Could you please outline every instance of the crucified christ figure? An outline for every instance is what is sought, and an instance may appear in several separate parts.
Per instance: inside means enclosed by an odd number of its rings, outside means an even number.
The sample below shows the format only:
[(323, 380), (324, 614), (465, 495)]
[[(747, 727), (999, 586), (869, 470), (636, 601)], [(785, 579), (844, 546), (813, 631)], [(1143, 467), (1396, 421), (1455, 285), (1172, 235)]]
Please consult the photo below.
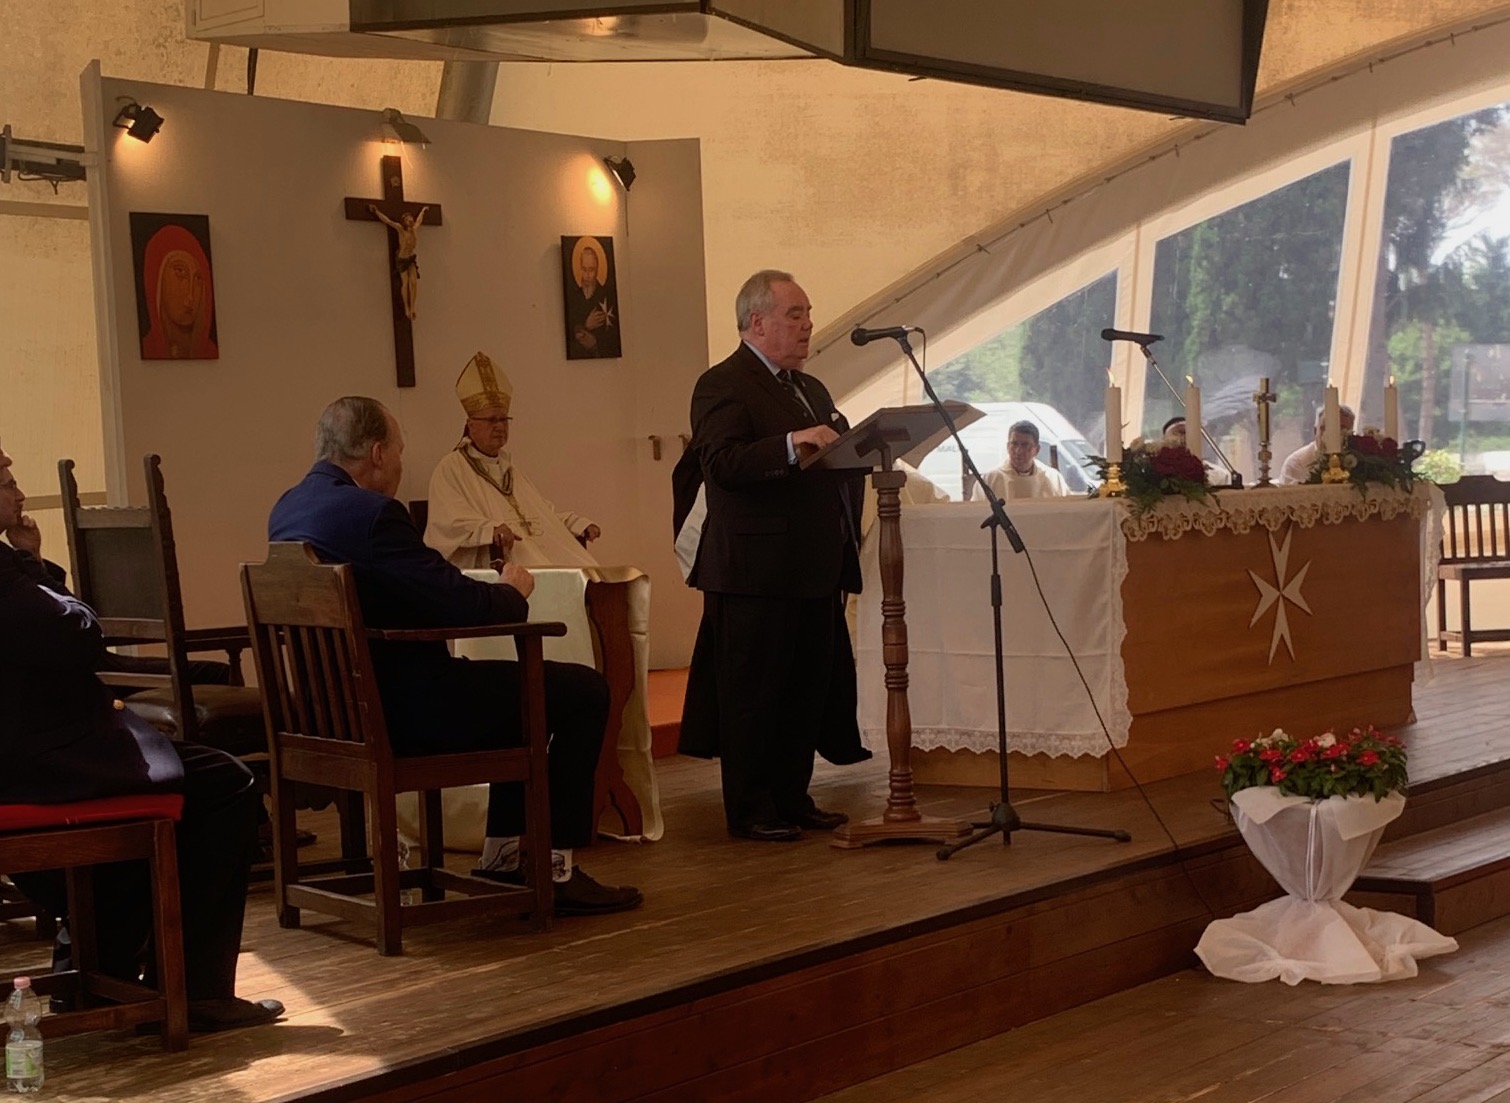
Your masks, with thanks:
[(416, 317), (417, 285), (419, 277), (417, 258), (417, 231), (429, 206), (422, 206), (416, 215), (405, 211), (397, 222), (384, 215), (375, 204), (368, 204), (369, 209), (376, 218), (395, 232), (399, 241), (395, 254), (395, 270), (400, 282), (400, 290), (405, 313), (412, 322)]

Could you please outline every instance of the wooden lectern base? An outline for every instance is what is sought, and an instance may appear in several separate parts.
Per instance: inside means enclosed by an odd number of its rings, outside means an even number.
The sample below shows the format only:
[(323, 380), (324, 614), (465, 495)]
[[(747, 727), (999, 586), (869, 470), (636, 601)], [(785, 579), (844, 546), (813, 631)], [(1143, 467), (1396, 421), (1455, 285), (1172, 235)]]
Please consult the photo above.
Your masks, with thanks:
[(919, 841), (943, 843), (950, 842), (969, 835), (973, 829), (968, 822), (925, 817), (903, 822), (887, 822), (883, 817), (842, 825), (834, 831), (830, 841), (832, 847), (844, 849), (857, 849), (873, 843), (896, 841)]

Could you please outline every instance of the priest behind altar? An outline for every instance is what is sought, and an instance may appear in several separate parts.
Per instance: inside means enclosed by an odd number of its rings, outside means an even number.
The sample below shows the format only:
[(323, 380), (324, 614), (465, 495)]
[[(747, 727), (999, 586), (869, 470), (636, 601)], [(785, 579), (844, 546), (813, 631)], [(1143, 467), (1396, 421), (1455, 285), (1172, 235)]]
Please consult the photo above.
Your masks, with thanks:
[(482, 352), (476, 353), (458, 378), (455, 390), (467, 416), (460, 443), (439, 462), (430, 480), (425, 541), (461, 569), (486, 568), (499, 559), (525, 566), (598, 566), (585, 546), (601, 534), (598, 526), (579, 514), (557, 510), (515, 466), (508, 450), (512, 388), (507, 376)]

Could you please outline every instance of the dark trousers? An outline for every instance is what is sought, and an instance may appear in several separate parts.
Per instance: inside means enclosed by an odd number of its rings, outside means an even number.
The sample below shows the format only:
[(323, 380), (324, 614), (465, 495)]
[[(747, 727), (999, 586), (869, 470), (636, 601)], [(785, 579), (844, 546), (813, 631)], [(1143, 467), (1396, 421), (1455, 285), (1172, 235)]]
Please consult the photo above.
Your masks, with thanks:
[[(702, 628), (711, 640), (711, 657), (717, 702), (718, 745), (726, 820), (734, 827), (776, 819), (795, 820), (814, 807), (807, 791), (812, 777), (815, 751), (825, 719), (840, 656), (836, 633), (844, 630), (837, 594), (815, 599), (768, 597), (706, 593)], [(692, 678), (705, 678), (707, 672), (694, 670)]]
[[(594, 838), (593, 801), (596, 772), (610, 706), (607, 682), (596, 670), (576, 663), (544, 662), (547, 730), (550, 734), (548, 759), (552, 846), (565, 849), (590, 845)], [(398, 754), (428, 754), (520, 746), (521, 666), (513, 661), (455, 659), (446, 668), (443, 686), (437, 686), (432, 696), (444, 699), (445, 723), (426, 723), (422, 735), (394, 731), (394, 747)], [(487, 836), (517, 836), (525, 831), (524, 787), (516, 782), (491, 785), (486, 830)]]
[[(239, 760), (218, 750), (187, 744), (174, 744), (184, 766), (184, 807), (176, 833), (188, 999), (197, 1001), (235, 996), (235, 976), (245, 910), (247, 874), (255, 845), (256, 818), (260, 800), (252, 774)], [(102, 864), (93, 871), (100, 971), (124, 979), (137, 980), (153, 960), (150, 879), (144, 862)], [(67, 920), (66, 882), (60, 871), (42, 873), (15, 875), (14, 879), (25, 895), (59, 919)]]

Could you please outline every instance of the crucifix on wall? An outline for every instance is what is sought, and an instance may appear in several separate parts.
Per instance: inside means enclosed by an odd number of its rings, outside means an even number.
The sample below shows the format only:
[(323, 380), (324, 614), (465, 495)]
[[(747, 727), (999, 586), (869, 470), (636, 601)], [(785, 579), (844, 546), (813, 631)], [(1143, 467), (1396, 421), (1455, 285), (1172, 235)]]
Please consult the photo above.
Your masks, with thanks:
[(416, 384), (412, 324), (417, 314), (419, 271), (417, 256), (418, 232), (421, 226), (438, 226), (443, 222), (440, 205), (416, 203), (404, 197), (401, 157), (384, 155), (381, 159), (382, 199), (344, 197), (345, 215), (348, 220), (378, 221), (387, 227), (392, 259), (391, 278), (395, 355), (398, 387), (412, 387)]

